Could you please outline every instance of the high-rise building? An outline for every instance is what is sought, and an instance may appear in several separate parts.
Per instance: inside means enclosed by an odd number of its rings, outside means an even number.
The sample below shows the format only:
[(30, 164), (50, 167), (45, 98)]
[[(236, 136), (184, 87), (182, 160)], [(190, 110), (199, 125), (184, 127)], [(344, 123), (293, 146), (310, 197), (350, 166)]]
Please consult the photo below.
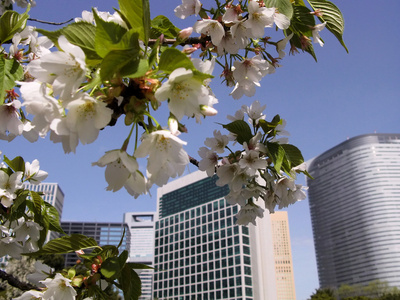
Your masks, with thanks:
[(277, 211), (269, 216), (271, 217), (272, 235), (274, 252), (277, 295), (277, 300), (296, 300), (293, 266), (289, 228), (288, 213), (285, 211)]
[[(122, 239), (121, 245), (119, 249), (120, 253), (127, 248), (127, 235), (125, 234), (128, 230), (127, 225), (123, 223), (110, 223), (88, 222), (66, 221), (61, 222), (61, 226), (64, 231), (67, 235), (74, 234), (82, 234), (95, 239), (97, 243), (101, 246), (106, 245), (111, 245), (118, 246)], [(65, 255), (65, 267), (73, 266), (79, 258), (77, 257), (75, 253), (69, 253)]]
[(386, 281), (390, 286), (400, 287), (400, 134), (367, 134), (352, 138), (336, 146), (313, 159), (309, 165), (309, 173), (315, 178), (307, 181), (310, 207), (320, 286), (336, 288), (343, 284), (355, 285), (356, 284), (365, 285), (374, 280)]
[[(127, 239), (127, 249), (129, 252), (128, 262), (132, 262), (144, 264), (152, 267), (154, 263), (154, 220), (155, 212), (142, 212), (138, 213), (124, 213), (124, 223), (128, 226)], [(142, 270), (136, 270), (139, 274), (142, 286), (142, 294), (140, 299), (147, 300), (153, 299), (153, 269), (144, 269)]]
[(263, 219), (257, 220), (257, 226), (235, 226), (235, 216), (238, 211), (238, 205), (228, 205), (223, 197), (228, 193), (228, 187), (216, 187), (216, 177), (207, 177), (204, 172), (197, 171), (170, 183), (158, 189), (158, 195), (155, 235), (155, 254), (154, 299), (236, 299), (273, 300), (277, 298), (273, 247), (270, 216), (267, 212)]

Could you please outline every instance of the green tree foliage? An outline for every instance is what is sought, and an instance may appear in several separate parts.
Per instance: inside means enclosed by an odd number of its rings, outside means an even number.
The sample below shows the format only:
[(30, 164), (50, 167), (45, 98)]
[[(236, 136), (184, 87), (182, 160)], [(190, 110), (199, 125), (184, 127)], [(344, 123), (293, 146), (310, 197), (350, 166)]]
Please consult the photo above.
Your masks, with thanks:
[(335, 294), (334, 290), (327, 288), (323, 289), (316, 289), (316, 291), (311, 296), (309, 300), (336, 300)]

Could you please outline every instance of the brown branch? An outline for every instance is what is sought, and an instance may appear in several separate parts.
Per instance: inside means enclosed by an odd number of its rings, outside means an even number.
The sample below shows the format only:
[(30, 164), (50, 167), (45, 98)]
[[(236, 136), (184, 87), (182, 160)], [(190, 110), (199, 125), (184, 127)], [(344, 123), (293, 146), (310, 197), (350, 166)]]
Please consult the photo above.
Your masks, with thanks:
[(199, 167), (199, 161), (198, 161), (194, 158), (189, 155), (188, 155), (190, 163), (196, 166), (197, 167)]
[(2, 270), (0, 270), (0, 279), (2, 279), (8, 282), (10, 285), (23, 291), (33, 290), (37, 290), (40, 291), (41, 289), (29, 283), (23, 282), (22, 282), (18, 279)]
[[(211, 40), (209, 36), (205, 37), (191, 37), (187, 39), (178, 45), (185, 46), (185, 45), (200, 44), (205, 45), (206, 42)], [(176, 39), (165, 39), (165, 37), (162, 41), (162, 44), (166, 44), (171, 45), (175, 43), (176, 41)], [(148, 44), (150, 46), (155, 44), (157, 40), (158, 39), (149, 39)]]
[(45, 21), (37, 19), (32, 18), (28, 18), (28, 20), (37, 22), (45, 24), (54, 25), (63, 25), (70, 22), (75, 19), (72, 18), (66, 21), (62, 22), (53, 22)]

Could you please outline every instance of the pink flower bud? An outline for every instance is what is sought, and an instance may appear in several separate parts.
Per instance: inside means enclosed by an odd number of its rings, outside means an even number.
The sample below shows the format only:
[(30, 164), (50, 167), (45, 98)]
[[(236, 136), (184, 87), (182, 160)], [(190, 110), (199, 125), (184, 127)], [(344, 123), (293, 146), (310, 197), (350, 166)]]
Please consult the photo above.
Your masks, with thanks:
[(178, 39), (183, 40), (185, 40), (190, 37), (193, 31), (193, 28), (191, 27), (187, 27), (189, 28), (186, 28), (180, 31), (178, 35)]

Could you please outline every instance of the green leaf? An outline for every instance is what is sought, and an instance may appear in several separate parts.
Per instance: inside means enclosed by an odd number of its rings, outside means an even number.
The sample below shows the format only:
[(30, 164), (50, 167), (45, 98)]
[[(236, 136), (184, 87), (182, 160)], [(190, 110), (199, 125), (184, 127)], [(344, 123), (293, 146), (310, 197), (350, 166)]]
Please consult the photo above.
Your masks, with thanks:
[(60, 31), (67, 39), (71, 43), (75, 45), (80, 47), (83, 51), (85, 53), (87, 62), (93, 65), (100, 62), (101, 58), (96, 52), (95, 47), (95, 38), (96, 28), (93, 24), (85, 22), (76, 22), (78, 23), (73, 23), (67, 26)]
[[(306, 48), (303, 49), (303, 48), (300, 37), (296, 34), (294, 34), (294, 35), (290, 41), (295, 47), (310, 54), (314, 59), (316, 62), (317, 60), (317, 58), (315, 53), (314, 48), (310, 40)], [(291, 30), (287, 30), (289, 36), (291, 34)]]
[(2, 55), (0, 58), (0, 104), (1, 106), (4, 102), (6, 94), (6, 90), (10, 90), (14, 88), (15, 84), (15, 81), (22, 79), (23, 75), (23, 69), (21, 65), (17, 61), (13, 59), (5, 59)]
[(21, 15), (14, 11), (8, 10), (3, 13), (0, 18), (0, 44), (1, 44), (11, 39), (16, 33), (20, 32), (25, 28), (27, 19), (30, 17), (27, 13), (29, 10), (29, 6), (27, 10), (27, 11)]
[(43, 206), (42, 211), (43, 219), (44, 217), (47, 221), (49, 225), (49, 230), (65, 234), (65, 233), (61, 227), (60, 222), (59, 214), (56, 208), (47, 202), (44, 201), (44, 208)]
[(290, 0), (264, 0), (266, 7), (274, 7), (278, 9), (279, 13), (281, 13), (288, 17), (290, 19), (291, 19), (293, 14), (293, 10), (292, 5)]
[(140, 278), (137, 274), (133, 269), (129, 267), (129, 264), (125, 264), (118, 279), (124, 294), (124, 299), (134, 300), (139, 299), (139, 298), (141, 294), (141, 282)]
[(107, 278), (114, 280), (115, 279), (119, 276), (125, 265), (128, 258), (128, 253), (125, 249), (120, 255), (119, 257), (110, 257), (105, 260), (102, 264), (100, 270), (101, 274)]
[(78, 23), (73, 23), (61, 29), (54, 31), (49, 31), (41, 29), (37, 29), (35, 30), (44, 35), (50, 39), (58, 47), (58, 38), (62, 35), (64, 35), (70, 43), (80, 47), (86, 55), (86, 59), (87, 63), (93, 66), (101, 62), (101, 57), (96, 53), (95, 46), (95, 38), (96, 28), (93, 24), (85, 22), (76, 22)]
[(230, 132), (236, 135), (237, 136), (236, 140), (241, 144), (245, 143), (244, 142), (248, 143), (249, 141), (253, 136), (250, 127), (247, 122), (246, 122), (242, 120), (237, 120), (230, 123), (222, 126)]
[(287, 159), (290, 163), (290, 169), (303, 163), (304, 161), (304, 159), (301, 152), (296, 146), (289, 144), (282, 144), (281, 146), (284, 150), (285, 151), (285, 155)]
[(152, 48), (152, 50), (149, 56), (149, 60), (148, 61), (149, 67), (153, 67), (156, 64), (159, 53), (160, 38), (159, 40), (158, 38)]
[(156, 17), (151, 21), (151, 25), (150, 38), (156, 39), (160, 37), (161, 34), (163, 34), (165, 38), (176, 38), (178, 34), (181, 30), (175, 26), (168, 18), (162, 15), (160, 15)]
[(138, 70), (140, 61), (138, 58), (138, 54), (137, 50), (133, 49), (127, 50), (115, 50), (108, 53), (101, 64), (100, 77), (101, 75), (102, 80), (106, 80), (112, 78), (114, 74), (118, 74), (122, 76), (128, 75), (130, 73), (134, 73)]
[(50, 241), (45, 245), (44, 245), (42, 249), (36, 252), (32, 253), (26, 253), (23, 255), (34, 256), (45, 254), (62, 254), (69, 253), (74, 251), (88, 249), (98, 247), (97, 242), (93, 238), (87, 237), (81, 234), (73, 234), (65, 236)]
[(322, 22), (327, 22), (326, 27), (330, 32), (332, 32), (347, 52), (349, 52), (343, 40), (344, 26), (344, 19), (342, 14), (338, 7), (331, 2), (326, 0), (307, 0), (311, 6), (314, 10), (319, 9), (323, 12), (323, 15), (318, 19)]
[(149, 4), (148, 0), (134, 0), (136, 1), (128, 0), (119, 0), (120, 12), (124, 19), (128, 21), (128, 26), (134, 29), (139, 32), (139, 39), (143, 41), (147, 45), (149, 37), (150, 25), (150, 15)]
[(120, 73), (122, 76), (132, 78), (136, 78), (144, 76), (149, 69), (149, 65), (147, 59), (140, 59), (136, 65), (136, 60), (133, 64), (128, 64), (121, 68)]
[(102, 263), (100, 271), (103, 276), (112, 280), (116, 279), (117, 278), (121, 271), (123, 266), (121, 267), (119, 262), (118, 257), (111, 257), (107, 259)]
[(122, 37), (126, 34), (127, 30), (118, 24), (114, 22), (107, 22), (102, 19), (98, 16), (96, 11), (93, 8), (93, 14), (96, 22), (95, 47), (96, 51), (98, 55), (104, 58), (110, 51), (115, 50), (122, 50), (127, 49), (130, 47), (124, 43), (120, 44)]
[(11, 216), (10, 221), (14, 220), (18, 220), (20, 218), (25, 214), (26, 210), (27, 203), (27, 199), (29, 191), (25, 190), (19, 190), (15, 193), (17, 194), (16, 200), (15, 198), (13, 204), (11, 207)]
[(295, 32), (305, 36), (310, 37), (312, 36), (312, 29), (315, 25), (315, 20), (314, 16), (310, 13), (310, 9), (302, 5), (298, 6), (299, 5), (294, 5), (293, 8), (294, 9), (293, 18), (291, 19), (290, 30), (293, 32)]
[(168, 73), (172, 72), (176, 69), (181, 67), (186, 69), (195, 70), (195, 68), (191, 60), (183, 53), (177, 49), (175, 48), (167, 48), (161, 55), (159, 65), (159, 69)]
[(20, 156), (15, 157), (13, 160), (8, 159), (8, 157), (4, 156), (4, 162), (15, 172), (16, 172), (20, 171), (24, 173), (25, 171), (25, 164), (24, 159)]
[(281, 169), (283, 161), (285, 157), (285, 152), (281, 145), (277, 143), (267, 142), (266, 145), (268, 151), (268, 155), (271, 159), (273, 161), (275, 170), (279, 173)]
[(29, 195), (31, 200), (32, 200), (33, 206), (29, 208), (34, 212), (35, 217), (35, 221), (39, 220), (40, 222), (42, 219), (42, 208), (44, 205), (44, 201), (40, 195), (36, 192), (32, 191), (29, 191)]
[(265, 134), (269, 134), (271, 132), (272, 136), (276, 134), (272, 131), (280, 124), (282, 124), (282, 119), (281, 121), (279, 114), (275, 115), (271, 122), (266, 121), (262, 119), (259, 120), (258, 123), (261, 127), (263, 130)]

